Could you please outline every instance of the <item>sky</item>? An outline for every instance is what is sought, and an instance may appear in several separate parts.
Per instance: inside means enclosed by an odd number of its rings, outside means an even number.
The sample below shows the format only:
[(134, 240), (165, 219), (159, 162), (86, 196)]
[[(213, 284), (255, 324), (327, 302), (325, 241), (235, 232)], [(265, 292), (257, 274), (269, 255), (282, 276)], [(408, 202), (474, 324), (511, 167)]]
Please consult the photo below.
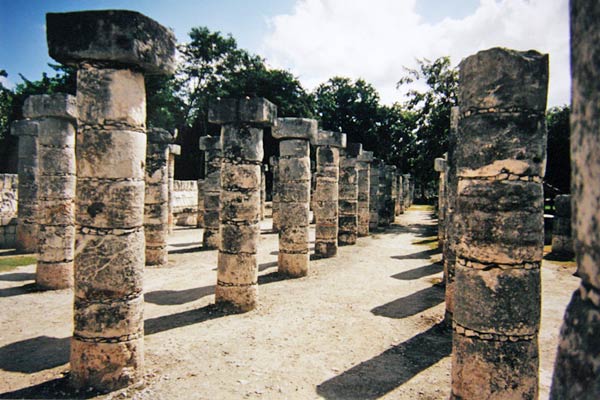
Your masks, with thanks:
[(93, 9), (128, 9), (141, 12), (173, 30), (179, 42), (187, 42), (187, 34), (193, 26), (206, 26), (213, 31), (232, 34), (240, 47), (265, 58), (269, 66), (288, 70), (298, 77), (305, 88), (311, 90), (332, 76), (346, 76), (353, 79), (362, 78), (376, 87), (384, 104), (405, 100), (403, 92), (396, 88), (396, 82), (406, 74), (405, 68), (415, 68), (417, 59), (433, 59), (448, 55), (453, 65), (477, 51), (499, 46), (522, 50), (534, 49), (550, 55), (549, 106), (568, 104), (570, 99), (568, 0), (176, 0), (0, 0), (0, 67), (9, 73), (8, 79), (1, 78), (4, 84), (11, 87), (20, 82), (19, 73), (31, 80), (40, 79), (42, 72), (51, 72), (45, 37), (45, 13)]

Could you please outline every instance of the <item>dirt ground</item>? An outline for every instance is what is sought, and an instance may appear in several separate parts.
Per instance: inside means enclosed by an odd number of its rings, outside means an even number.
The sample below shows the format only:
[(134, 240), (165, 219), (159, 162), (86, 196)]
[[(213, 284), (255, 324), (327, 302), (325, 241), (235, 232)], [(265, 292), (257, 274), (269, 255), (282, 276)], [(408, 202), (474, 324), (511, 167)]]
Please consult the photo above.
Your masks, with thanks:
[[(104, 395), (70, 392), (66, 384), (72, 317), (72, 294), (70, 290), (38, 292), (33, 284), (35, 265), (23, 266), (0, 274), (0, 398), (197, 399), (448, 399), (450, 387), (451, 333), (441, 323), (444, 312), (444, 290), (435, 284), (441, 280), (440, 252), (435, 247), (436, 221), (429, 212), (415, 206), (390, 228), (359, 240), (356, 246), (340, 247), (337, 258), (312, 261), (309, 277), (289, 280), (277, 274), (277, 235), (269, 232), (271, 220), (264, 221), (259, 257), (260, 273), (260, 306), (252, 312), (235, 315), (226, 313), (213, 306), (217, 251), (201, 250), (201, 229), (176, 229), (170, 239), (170, 264), (168, 268), (146, 270), (145, 348), (146, 376), (144, 385)], [(578, 283), (572, 263), (561, 264), (545, 260), (543, 264), (543, 309), (540, 339), (540, 399), (547, 399), (560, 325), (566, 305)]]

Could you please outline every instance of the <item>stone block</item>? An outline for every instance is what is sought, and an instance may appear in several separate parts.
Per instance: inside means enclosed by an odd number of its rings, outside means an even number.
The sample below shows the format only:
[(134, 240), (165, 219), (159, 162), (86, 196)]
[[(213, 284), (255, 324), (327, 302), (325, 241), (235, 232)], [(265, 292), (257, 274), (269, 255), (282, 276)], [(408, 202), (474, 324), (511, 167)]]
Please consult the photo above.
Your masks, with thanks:
[(315, 146), (326, 146), (338, 148), (345, 148), (346, 146), (347, 137), (345, 133), (336, 132), (330, 131), (325, 131), (319, 130), (314, 136), (311, 140), (311, 144)]
[(302, 181), (306, 182), (311, 180), (310, 160), (306, 156), (301, 158), (279, 158), (279, 177), (281, 184), (285, 187), (289, 182), (298, 181)]
[(221, 187), (231, 190), (249, 190), (254, 189), (260, 186), (261, 178), (261, 171), (259, 165), (237, 164), (233, 164), (230, 162), (226, 161), (221, 164), (220, 181), (221, 179)]
[(304, 158), (305, 156), (307, 159), (310, 155), (310, 148), (308, 140), (296, 139), (284, 139), (279, 142), (279, 150), (280, 160), (284, 157)]
[(74, 313), (74, 335), (87, 338), (112, 338), (130, 335), (139, 334), (143, 326), (143, 314), (144, 300), (142, 295), (134, 298), (122, 299), (117, 299), (99, 302), (89, 301), (81, 301), (75, 302)]
[(347, 143), (347, 145), (345, 151), (346, 157), (351, 158), (357, 158), (363, 152), (362, 145), (361, 143)]
[(439, 158), (435, 158), (434, 163), (434, 170), (437, 172), (446, 172), (447, 164), (447, 163), (446, 159), (437, 157)]
[(157, 144), (168, 144), (173, 142), (174, 138), (172, 134), (168, 131), (164, 129), (152, 127), (153, 128), (148, 128), (146, 133), (147, 135), (147, 142)]
[(220, 249), (223, 252), (231, 254), (244, 253), (255, 254), (257, 251), (258, 240), (260, 233), (260, 227), (258, 224), (250, 225), (241, 225), (221, 224), (220, 227), (221, 242)]
[(303, 139), (308, 140), (315, 136), (317, 133), (318, 124), (316, 120), (312, 119), (298, 118), (276, 118), (272, 131), (272, 136), (276, 139)]
[(258, 271), (256, 259), (256, 255), (245, 253), (231, 254), (220, 252), (218, 254), (218, 275), (219, 283), (223, 283), (227, 286), (244, 285), (257, 285)]
[(231, 191), (225, 190), (221, 192), (221, 212), (220, 217), (222, 222), (258, 222), (260, 218), (260, 191), (245, 192)]
[[(77, 73), (77, 100), (80, 125), (100, 126), (120, 124), (131, 127), (145, 127), (146, 119), (146, 96), (144, 78), (141, 73), (125, 69), (92, 69), (79, 69)], [(145, 147), (146, 139), (144, 135), (144, 149)]]
[(546, 103), (548, 83), (548, 55), (533, 51), (518, 51), (497, 47), (479, 52), (462, 60), (459, 66), (459, 76), (460, 86), (458, 92), (459, 103), (462, 112), (472, 109), (525, 109), (534, 111), (544, 114), (546, 107)]
[(225, 124), (221, 128), (223, 158), (233, 160), (243, 160), (247, 162), (261, 163), (264, 157), (263, 145), (263, 128), (243, 127), (237, 127), (229, 124)]
[(287, 275), (294, 277), (302, 277), (308, 275), (309, 257), (310, 257), (308, 253), (299, 254), (295, 253), (287, 253), (280, 251), (278, 255), (278, 272)]
[[(258, 126), (273, 126), (277, 117), (277, 107), (267, 99), (261, 98), (246, 98), (242, 99), (223, 99), (216, 101), (210, 103), (208, 118), (210, 123), (225, 125), (246, 123)], [(223, 143), (225, 149), (225, 143)]]
[(60, 148), (70, 148), (70, 151), (74, 151), (75, 143), (75, 132), (76, 130), (75, 121), (71, 120), (55, 118), (43, 118), (41, 119), (35, 120), (40, 132), (38, 136), (37, 142), (39, 146), (46, 146)]
[(374, 157), (374, 153), (371, 151), (362, 151), (357, 157), (357, 161), (361, 162), (362, 163), (369, 163), (373, 162)]
[(40, 262), (38, 259), (36, 271), (36, 286), (41, 289), (56, 290), (64, 289), (72, 287), (74, 278), (73, 264), (72, 260), (65, 262), (51, 262), (53, 263)]
[(97, 62), (128, 66), (135, 69), (140, 68), (149, 73), (164, 74), (173, 74), (175, 69), (176, 38), (172, 31), (164, 27), (153, 20), (137, 12), (124, 10), (100, 10), (96, 11), (70, 12), (66, 13), (47, 13), (46, 18), (46, 29), (49, 52), (50, 56), (61, 63), (77, 66), (83, 62)]
[(144, 250), (145, 243), (143, 230), (139, 230), (99, 234), (91, 232), (86, 233), (82, 227), (82, 231), (78, 233), (76, 246), (77, 250), (75, 257), (75, 282), (74, 293), (77, 298), (97, 301), (102, 300), (121, 299), (129, 296), (133, 293), (141, 293), (143, 288)]
[(219, 151), (222, 149), (220, 136), (213, 137), (211, 136), (204, 136), (199, 138), (199, 149), (204, 151), (215, 150)]
[(538, 332), (540, 323), (541, 295), (540, 272), (539, 268), (531, 269), (511, 269), (505, 270), (498, 268), (481, 269), (469, 268), (456, 264), (456, 282), (462, 289), (455, 293), (454, 321), (467, 328), (482, 333), (498, 334), (508, 336), (516, 336), (533, 335)]
[(63, 118), (74, 121), (78, 118), (76, 97), (63, 93), (53, 93), (55, 94), (33, 95), (28, 97), (25, 101), (23, 107), (23, 116), (26, 118), (35, 118), (50, 117)]

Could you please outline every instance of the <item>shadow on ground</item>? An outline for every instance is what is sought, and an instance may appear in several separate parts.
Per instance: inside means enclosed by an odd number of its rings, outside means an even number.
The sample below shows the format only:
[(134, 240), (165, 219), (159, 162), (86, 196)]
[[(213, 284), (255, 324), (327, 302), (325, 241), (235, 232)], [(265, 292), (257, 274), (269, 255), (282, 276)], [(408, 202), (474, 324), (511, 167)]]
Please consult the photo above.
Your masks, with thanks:
[(440, 249), (436, 248), (437, 249), (431, 249), (420, 251), (418, 252), (405, 255), (401, 255), (393, 256), (390, 258), (399, 260), (418, 259), (422, 259), (429, 260), (430, 257), (434, 255), (442, 253)]
[(145, 302), (146, 302), (158, 305), (179, 305), (189, 303), (210, 295), (214, 294), (215, 289), (214, 285), (182, 290), (160, 290), (149, 292), (144, 295)]
[(22, 389), (11, 392), (0, 394), (0, 399), (87, 399), (95, 397), (101, 394), (101, 393), (92, 390), (84, 391), (74, 391), (69, 385), (68, 376), (59, 378)]
[(436, 286), (432, 286), (395, 300), (391, 302), (377, 307), (371, 310), (374, 315), (397, 319), (409, 317), (417, 314), (425, 310), (433, 307), (445, 301), (445, 293), (443, 288)]
[(1, 274), (0, 277), (0, 281), (10, 281), (15, 282), (20, 281), (35, 280), (35, 274), (33, 273), (10, 273), (6, 274)]
[(379, 355), (355, 366), (339, 375), (324, 382), (317, 386), (317, 393), (327, 399), (376, 399), (397, 388), (424, 370), (451, 354), (451, 332), (444, 324), (440, 323), (402, 343), (392, 347)]
[(21, 286), (8, 288), (0, 289), (0, 297), (10, 297), (22, 295), (41, 291), (35, 283), (29, 283)]
[(425, 276), (436, 274), (443, 270), (443, 266), (439, 263), (434, 263), (427, 265), (412, 269), (393, 275), (392, 274), (392, 278), (403, 280), (415, 280)]
[(0, 370), (25, 373), (32, 373), (53, 368), (67, 363), (69, 359), (70, 338), (57, 338), (45, 336), (40, 336), (34, 338), (12, 343), (4, 346), (0, 348)]

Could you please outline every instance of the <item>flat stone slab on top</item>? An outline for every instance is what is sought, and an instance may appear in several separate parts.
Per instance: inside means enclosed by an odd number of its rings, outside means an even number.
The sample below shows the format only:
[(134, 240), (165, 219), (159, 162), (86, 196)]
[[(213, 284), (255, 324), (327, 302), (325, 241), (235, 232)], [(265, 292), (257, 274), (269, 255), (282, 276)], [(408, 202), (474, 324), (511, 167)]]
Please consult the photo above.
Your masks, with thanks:
[(315, 146), (327, 146), (341, 148), (345, 148), (346, 146), (347, 138), (345, 133), (336, 132), (332, 131), (325, 131), (319, 130), (311, 139), (311, 144)]
[(357, 157), (357, 161), (362, 162), (370, 163), (373, 162), (374, 158), (374, 153), (371, 151), (362, 151)]
[(148, 73), (165, 74), (173, 74), (175, 69), (175, 54), (176, 40), (173, 32), (152, 19), (140, 13), (126, 10), (101, 10), (61, 13), (48, 13), (46, 17), (47, 39), (50, 57), (67, 65), (77, 65), (83, 62), (96, 62), (119, 65), (139, 68)]
[(277, 118), (277, 107), (267, 99), (261, 98), (245, 98), (243, 99), (222, 99), (210, 103), (209, 108), (209, 113), (208, 118), (210, 123), (219, 124), (247, 123), (263, 127), (272, 126)]
[(30, 96), (25, 100), (23, 108), (23, 116), (26, 118), (53, 117), (70, 119), (72, 120), (77, 119), (78, 115), (76, 97), (65, 93), (54, 93), (56, 94), (44, 95), (38, 95)]
[(276, 139), (303, 139), (308, 140), (315, 136), (317, 132), (318, 123), (315, 119), (295, 118), (277, 118), (274, 126), (272, 130), (272, 136)]
[(199, 140), (199, 149), (204, 151), (209, 150), (220, 150), (222, 149), (221, 140), (220, 136), (202, 136)]

